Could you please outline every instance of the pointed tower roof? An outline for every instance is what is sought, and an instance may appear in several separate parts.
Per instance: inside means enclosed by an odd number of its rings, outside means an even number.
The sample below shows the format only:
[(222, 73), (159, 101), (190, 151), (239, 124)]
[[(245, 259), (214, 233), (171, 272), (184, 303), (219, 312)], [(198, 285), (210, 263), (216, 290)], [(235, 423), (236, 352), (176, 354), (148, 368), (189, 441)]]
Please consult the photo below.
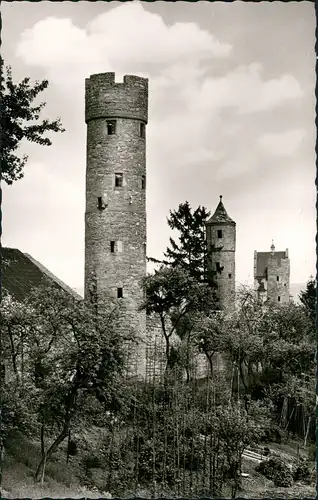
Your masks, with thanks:
[(222, 201), (222, 195), (220, 195), (220, 200), (218, 205), (214, 213), (211, 217), (207, 222), (206, 224), (213, 224), (218, 223), (235, 225), (236, 223), (231, 219), (227, 213)]

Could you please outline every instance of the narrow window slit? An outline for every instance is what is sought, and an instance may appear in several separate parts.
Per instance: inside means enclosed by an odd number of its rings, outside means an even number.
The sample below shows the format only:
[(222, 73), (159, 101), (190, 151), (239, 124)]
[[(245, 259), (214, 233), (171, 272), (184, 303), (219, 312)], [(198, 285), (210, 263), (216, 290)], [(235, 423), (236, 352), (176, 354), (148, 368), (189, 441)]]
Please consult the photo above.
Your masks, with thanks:
[(106, 205), (103, 199), (104, 198), (100, 196), (97, 200), (98, 200), (98, 202), (97, 206), (99, 210), (104, 210), (106, 207)]
[(115, 187), (123, 187), (123, 174), (121, 173), (115, 173)]
[(116, 133), (116, 120), (107, 120), (107, 125), (106, 123), (107, 131), (107, 135), (115, 135)]
[(140, 123), (139, 130), (140, 137), (145, 138), (145, 125), (144, 123)]

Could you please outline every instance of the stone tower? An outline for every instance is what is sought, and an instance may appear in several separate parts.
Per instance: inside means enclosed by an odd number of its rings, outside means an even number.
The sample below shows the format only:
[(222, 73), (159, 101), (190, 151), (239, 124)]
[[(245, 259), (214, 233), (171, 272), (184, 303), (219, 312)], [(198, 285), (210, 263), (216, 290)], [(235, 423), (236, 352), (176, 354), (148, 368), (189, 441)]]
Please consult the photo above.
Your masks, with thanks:
[(123, 311), (122, 326), (136, 328), (139, 334), (144, 333), (146, 329), (146, 314), (138, 310), (143, 297), (140, 281), (146, 274), (146, 127), (148, 119), (148, 79), (130, 75), (126, 75), (121, 83), (115, 82), (115, 73), (92, 74), (85, 82), (85, 121), (87, 125), (86, 209), (85, 216), (85, 298), (96, 297), (99, 308), (107, 301), (119, 301)]
[(222, 196), (220, 196), (220, 201), (213, 215), (206, 223), (206, 235), (208, 248), (212, 246), (217, 250), (212, 252), (210, 260), (211, 269), (217, 272), (216, 276), (217, 288), (217, 292), (219, 299), (219, 304), (222, 309), (230, 312), (235, 309), (235, 260), (236, 238), (236, 224), (228, 215), (222, 201)]
[(273, 241), (269, 252), (260, 252), (254, 251), (254, 285), (258, 295), (259, 300), (264, 303), (265, 301), (269, 300), (277, 304), (287, 304), (290, 300), (290, 262), (287, 248), (286, 251), (276, 251)]

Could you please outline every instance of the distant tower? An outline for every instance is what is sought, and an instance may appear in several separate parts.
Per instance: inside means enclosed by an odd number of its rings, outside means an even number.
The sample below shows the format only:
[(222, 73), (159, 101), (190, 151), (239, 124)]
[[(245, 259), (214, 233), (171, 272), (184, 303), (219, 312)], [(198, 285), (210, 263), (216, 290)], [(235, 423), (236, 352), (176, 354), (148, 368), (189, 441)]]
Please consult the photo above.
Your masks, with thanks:
[(218, 251), (212, 252), (210, 259), (211, 268), (216, 271), (217, 292), (218, 294), (220, 307), (226, 311), (233, 311), (235, 308), (235, 261), (236, 239), (236, 224), (228, 215), (224, 207), (222, 200), (222, 196), (220, 196), (220, 201), (213, 216), (206, 222), (206, 234), (208, 247), (214, 246)]
[(257, 292), (259, 300), (264, 303), (267, 299), (277, 304), (287, 304), (290, 300), (290, 262), (288, 252), (289, 250), (276, 252), (273, 240), (269, 252), (260, 252), (254, 251), (254, 287)]
[(92, 74), (85, 82), (85, 121), (87, 125), (86, 209), (85, 218), (85, 299), (95, 297), (100, 308), (106, 300), (119, 301), (123, 308), (123, 326), (136, 327), (139, 333), (145, 331), (146, 315), (138, 310), (143, 297), (140, 281), (146, 274), (146, 127), (148, 119), (148, 79), (128, 75), (124, 76), (123, 83), (115, 83), (115, 73)]

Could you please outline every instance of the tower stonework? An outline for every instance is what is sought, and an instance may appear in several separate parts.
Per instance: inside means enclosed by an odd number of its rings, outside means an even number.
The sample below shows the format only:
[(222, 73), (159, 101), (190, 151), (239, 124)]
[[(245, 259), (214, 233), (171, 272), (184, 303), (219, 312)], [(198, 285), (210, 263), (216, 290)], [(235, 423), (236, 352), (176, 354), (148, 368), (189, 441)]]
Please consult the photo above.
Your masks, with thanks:
[(146, 335), (146, 312), (138, 310), (143, 299), (141, 280), (146, 274), (146, 127), (148, 120), (148, 79), (130, 75), (126, 75), (121, 83), (115, 82), (115, 73), (92, 74), (85, 82), (85, 121), (87, 125), (86, 209), (85, 214), (85, 300), (95, 295), (98, 306), (102, 307), (105, 302), (120, 301), (123, 328), (134, 328), (140, 336)]
[(260, 252), (254, 251), (254, 286), (258, 296), (259, 300), (263, 303), (268, 300), (276, 304), (285, 304), (290, 302), (290, 263), (288, 249), (285, 251), (276, 251), (274, 244), (273, 242), (270, 249), (270, 252)]
[(212, 270), (216, 271), (217, 295), (218, 295), (220, 308), (227, 312), (232, 312), (235, 308), (235, 261), (236, 239), (236, 224), (228, 215), (224, 207), (222, 200), (222, 196), (220, 196), (220, 201), (213, 216), (206, 222), (206, 235), (208, 248), (216, 248), (211, 254), (209, 264)]

